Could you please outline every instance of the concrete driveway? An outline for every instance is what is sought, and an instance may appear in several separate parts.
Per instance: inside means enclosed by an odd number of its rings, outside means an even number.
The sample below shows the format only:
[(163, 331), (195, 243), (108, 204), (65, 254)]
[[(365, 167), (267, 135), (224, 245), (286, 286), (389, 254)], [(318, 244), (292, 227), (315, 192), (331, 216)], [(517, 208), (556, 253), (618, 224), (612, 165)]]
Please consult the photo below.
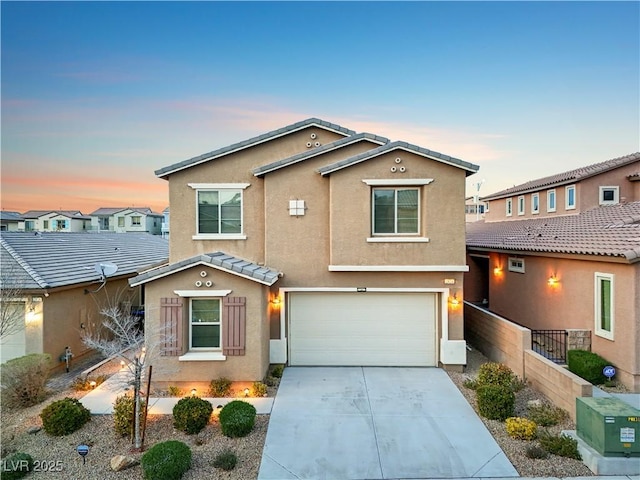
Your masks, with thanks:
[(481, 477), (517, 477), (518, 474), (470, 406), (443, 370), (435, 368), (332, 367), (290, 367), (285, 369), (272, 410), (258, 479), (403, 479)]

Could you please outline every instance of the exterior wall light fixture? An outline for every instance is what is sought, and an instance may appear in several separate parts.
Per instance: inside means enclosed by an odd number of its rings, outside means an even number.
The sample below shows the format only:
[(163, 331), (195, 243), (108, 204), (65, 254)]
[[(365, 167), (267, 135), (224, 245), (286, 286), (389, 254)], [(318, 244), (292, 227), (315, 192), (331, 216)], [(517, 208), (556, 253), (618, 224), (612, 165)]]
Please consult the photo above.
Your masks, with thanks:
[(559, 283), (559, 281), (556, 275), (552, 275), (548, 278), (548, 280), (547, 282), (549, 286), (554, 287), (558, 285)]

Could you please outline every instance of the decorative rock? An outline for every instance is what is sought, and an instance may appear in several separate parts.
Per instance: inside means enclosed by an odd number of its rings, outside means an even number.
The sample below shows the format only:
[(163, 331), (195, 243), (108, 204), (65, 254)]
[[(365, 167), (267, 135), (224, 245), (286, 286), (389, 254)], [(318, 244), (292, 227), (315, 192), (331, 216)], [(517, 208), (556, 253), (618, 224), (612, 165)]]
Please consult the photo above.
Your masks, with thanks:
[(34, 427), (30, 427), (27, 431), (28, 434), (35, 434), (41, 431), (42, 427), (36, 426), (32, 426)]
[(530, 407), (540, 407), (542, 404), (541, 400), (537, 399), (533, 399), (535, 400), (530, 400), (527, 402), (527, 406)]
[(110, 463), (112, 470), (117, 472), (128, 468), (138, 464), (139, 463), (135, 458), (127, 456), (121, 455), (116, 455), (111, 459)]

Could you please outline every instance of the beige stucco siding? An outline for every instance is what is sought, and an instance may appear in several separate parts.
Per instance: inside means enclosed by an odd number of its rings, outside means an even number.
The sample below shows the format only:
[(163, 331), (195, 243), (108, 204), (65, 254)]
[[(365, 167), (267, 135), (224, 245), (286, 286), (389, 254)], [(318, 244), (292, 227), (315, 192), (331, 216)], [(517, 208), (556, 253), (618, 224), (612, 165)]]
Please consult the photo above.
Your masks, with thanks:
[[(154, 381), (159, 382), (186, 380), (197, 382), (209, 382), (215, 378), (226, 377), (232, 380), (262, 380), (269, 365), (269, 353), (268, 288), (260, 284), (208, 266), (199, 265), (146, 284), (146, 330), (148, 338), (153, 333), (162, 334), (160, 314), (160, 303), (162, 298), (178, 298), (175, 290), (209, 290), (208, 288), (195, 286), (195, 282), (203, 279), (200, 272), (207, 272), (206, 280), (213, 281), (212, 290), (231, 290), (230, 297), (246, 297), (246, 341), (245, 355), (229, 356), (223, 361), (180, 361), (178, 356), (162, 356), (154, 361)], [(189, 300), (185, 296), (183, 306), (183, 353), (188, 352)]]

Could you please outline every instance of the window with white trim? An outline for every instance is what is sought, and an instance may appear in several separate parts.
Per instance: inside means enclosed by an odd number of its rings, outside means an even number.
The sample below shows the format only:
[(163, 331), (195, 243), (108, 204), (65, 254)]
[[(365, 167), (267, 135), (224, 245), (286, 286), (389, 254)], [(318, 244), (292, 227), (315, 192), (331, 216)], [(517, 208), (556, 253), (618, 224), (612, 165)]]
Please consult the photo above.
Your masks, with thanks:
[(141, 216), (132, 216), (131, 218), (131, 222), (132, 226), (140, 226), (141, 224)]
[(525, 197), (523, 196), (519, 196), (518, 199), (518, 215), (524, 215), (525, 213)]
[(508, 198), (507, 200), (506, 198), (506, 216), (512, 216), (512, 205), (513, 203), (512, 198)]
[(534, 214), (538, 214), (539, 212), (539, 193), (533, 193), (531, 196), (531, 213)]
[(565, 208), (566, 210), (575, 209), (576, 207), (576, 189), (575, 185), (570, 185), (565, 188)]
[(372, 231), (373, 235), (411, 235), (418, 234), (420, 226), (419, 217), (419, 199), (420, 197), (418, 188), (401, 188), (384, 187), (372, 189)]
[(190, 298), (190, 305), (189, 348), (194, 350), (215, 349), (221, 349), (221, 298)]
[(547, 212), (555, 212), (556, 210), (556, 189), (552, 189), (547, 191)]
[(595, 272), (595, 331), (596, 335), (612, 340), (614, 339), (614, 322), (615, 318), (614, 311), (614, 274)]
[(619, 186), (599, 186), (599, 205), (611, 205), (619, 203)]
[(196, 234), (193, 239), (245, 239), (246, 237), (243, 233), (243, 190), (249, 186), (249, 183), (239, 184), (190, 184), (190, 187), (196, 190)]
[(508, 270), (512, 272), (521, 273), (525, 273), (525, 263), (524, 259), (520, 258), (513, 257), (509, 257), (508, 260)]
[(117, 224), (119, 228), (124, 228), (125, 226), (125, 217), (117, 217)]

